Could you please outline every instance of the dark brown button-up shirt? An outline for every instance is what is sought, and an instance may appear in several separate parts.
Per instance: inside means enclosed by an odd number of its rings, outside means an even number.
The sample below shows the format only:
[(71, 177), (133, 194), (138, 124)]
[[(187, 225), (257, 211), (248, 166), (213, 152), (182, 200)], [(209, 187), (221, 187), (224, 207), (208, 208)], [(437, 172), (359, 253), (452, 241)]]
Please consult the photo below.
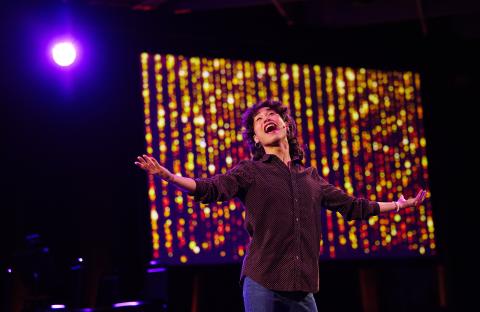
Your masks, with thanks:
[(364, 220), (371, 216), (380, 214), (379, 204), (365, 199), (352, 197), (329, 183), (319, 175), (315, 167), (306, 168), (295, 158), (291, 163), (290, 168), (275, 155), (266, 153), (260, 160), (243, 160), (224, 174), (220, 174), (207, 178), (196, 178), (196, 190), (191, 194), (195, 201), (205, 203), (228, 200), (235, 197), (241, 200), (246, 210), (245, 227), (251, 239), (244, 257), (240, 280), (247, 276), (269, 289), (281, 291), (294, 291), (317, 292), (319, 288), (319, 244), (321, 237), (320, 207), (341, 213), (348, 220)]

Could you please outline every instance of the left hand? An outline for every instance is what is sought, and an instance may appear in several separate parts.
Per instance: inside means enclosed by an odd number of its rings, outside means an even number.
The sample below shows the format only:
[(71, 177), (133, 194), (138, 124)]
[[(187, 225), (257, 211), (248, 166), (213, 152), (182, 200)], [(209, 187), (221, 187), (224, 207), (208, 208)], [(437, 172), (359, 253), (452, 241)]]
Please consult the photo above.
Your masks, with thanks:
[(412, 207), (416, 207), (420, 205), (424, 200), (426, 196), (426, 190), (421, 189), (417, 194), (415, 198), (411, 198), (405, 199), (403, 195), (400, 196), (398, 201), (397, 202), (401, 210), (402, 209)]

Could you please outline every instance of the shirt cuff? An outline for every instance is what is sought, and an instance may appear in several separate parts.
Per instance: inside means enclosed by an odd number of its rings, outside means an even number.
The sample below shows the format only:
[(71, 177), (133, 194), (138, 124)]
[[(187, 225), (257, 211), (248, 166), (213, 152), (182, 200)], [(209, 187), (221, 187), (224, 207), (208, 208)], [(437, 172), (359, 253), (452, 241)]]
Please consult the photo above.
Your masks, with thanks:
[(187, 194), (194, 197), (194, 201), (196, 202), (200, 202), (204, 196), (207, 188), (207, 183), (200, 178), (194, 178), (196, 185), (195, 191), (191, 192), (188, 192)]
[(373, 212), (373, 215), (379, 215), (380, 213), (380, 208), (379, 203), (375, 201), (371, 201), (370, 204), (370, 206)]

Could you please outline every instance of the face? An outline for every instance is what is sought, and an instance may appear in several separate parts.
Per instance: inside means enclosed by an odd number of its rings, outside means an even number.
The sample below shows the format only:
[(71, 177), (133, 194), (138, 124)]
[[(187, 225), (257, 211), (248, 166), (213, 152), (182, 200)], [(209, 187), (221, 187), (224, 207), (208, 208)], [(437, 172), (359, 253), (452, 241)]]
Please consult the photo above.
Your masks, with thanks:
[(287, 136), (287, 125), (280, 115), (270, 108), (266, 107), (262, 107), (257, 113), (254, 117), (254, 133), (255, 131), (254, 139), (256, 143), (260, 143), (264, 146), (277, 146), (282, 140), (286, 140)]

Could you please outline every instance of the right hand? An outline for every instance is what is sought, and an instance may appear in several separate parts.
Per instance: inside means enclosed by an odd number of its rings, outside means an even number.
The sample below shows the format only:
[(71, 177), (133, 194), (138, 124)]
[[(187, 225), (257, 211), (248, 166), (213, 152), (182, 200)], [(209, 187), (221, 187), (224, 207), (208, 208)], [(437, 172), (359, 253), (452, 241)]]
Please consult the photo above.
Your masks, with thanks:
[(163, 179), (170, 182), (174, 180), (174, 174), (172, 173), (167, 169), (159, 164), (155, 158), (144, 154), (143, 156), (137, 156), (138, 162), (135, 162), (135, 166), (136, 165), (147, 172), (148, 174), (157, 175)]
[(397, 202), (400, 206), (401, 209), (405, 208), (416, 207), (420, 205), (424, 200), (426, 196), (426, 190), (421, 189), (417, 194), (415, 198), (413, 198), (405, 199), (403, 195), (402, 194)]

